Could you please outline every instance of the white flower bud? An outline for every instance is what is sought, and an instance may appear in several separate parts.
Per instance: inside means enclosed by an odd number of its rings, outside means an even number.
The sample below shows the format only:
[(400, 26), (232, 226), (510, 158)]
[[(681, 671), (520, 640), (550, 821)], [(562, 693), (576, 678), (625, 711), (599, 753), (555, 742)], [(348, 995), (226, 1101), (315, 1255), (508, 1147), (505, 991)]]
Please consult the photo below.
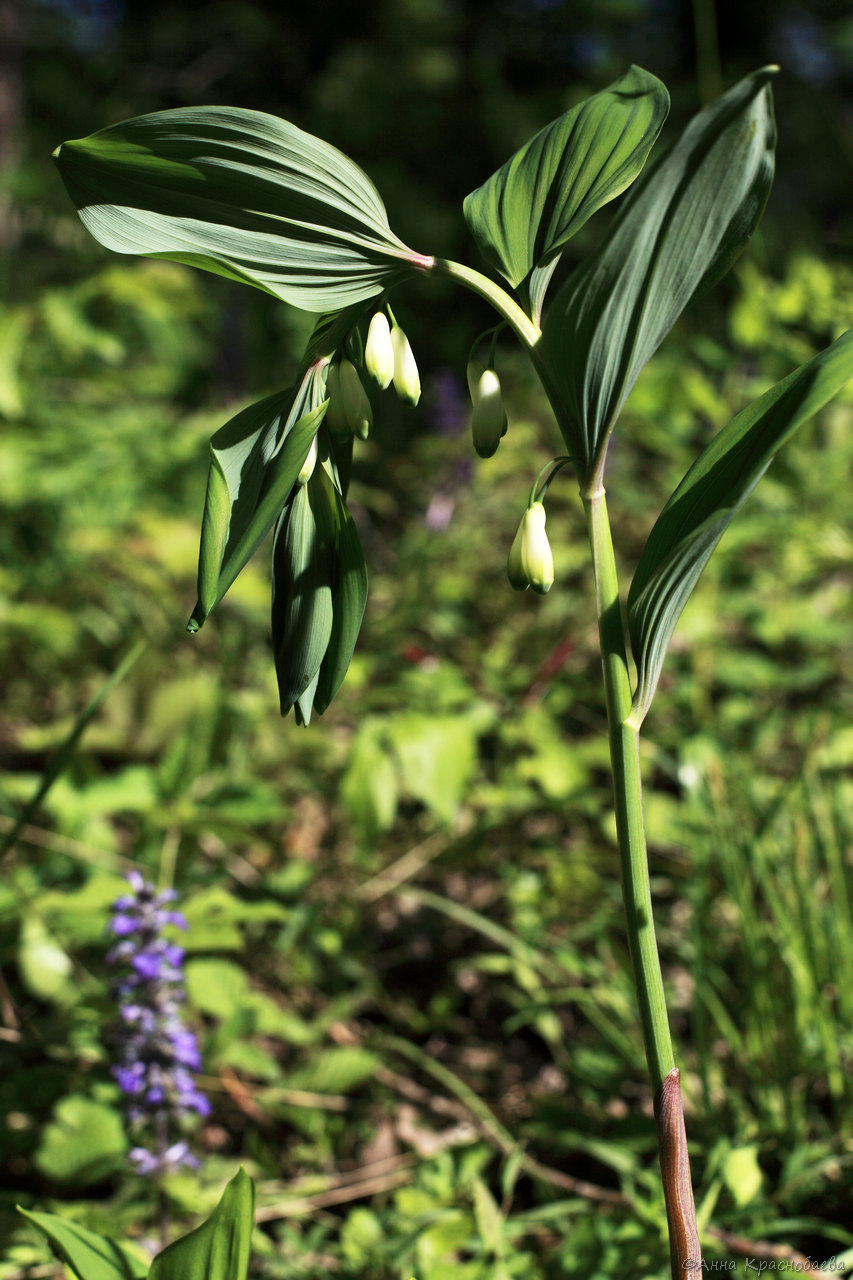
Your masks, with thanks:
[(502, 401), (500, 381), (494, 370), (486, 369), (481, 374), (475, 389), (473, 410), (471, 423), (474, 447), (479, 456), (485, 458), (493, 456), (506, 429), (507, 421)]
[(373, 421), (370, 403), (355, 367), (349, 360), (344, 359), (340, 363), (340, 386), (343, 408), (350, 430), (361, 439), (366, 439)]
[(392, 381), (395, 366), (394, 349), (392, 344), (388, 319), (383, 311), (377, 311), (373, 316), (369, 326), (364, 355), (365, 367), (382, 389), (386, 389)]
[(394, 362), (393, 377), (394, 387), (401, 398), (408, 400), (415, 405), (419, 402), (421, 387), (418, 368), (407, 337), (400, 327), (395, 324), (390, 331)]
[(509, 554), (507, 570), (510, 581), (514, 588), (523, 590), (528, 584), (539, 594), (547, 593), (554, 581), (553, 557), (545, 528), (546, 516), (544, 505), (538, 501), (525, 511)]
[(297, 485), (303, 485), (307, 483), (313, 473), (317, 458), (317, 438), (315, 434), (313, 439), (306, 459), (297, 477)]

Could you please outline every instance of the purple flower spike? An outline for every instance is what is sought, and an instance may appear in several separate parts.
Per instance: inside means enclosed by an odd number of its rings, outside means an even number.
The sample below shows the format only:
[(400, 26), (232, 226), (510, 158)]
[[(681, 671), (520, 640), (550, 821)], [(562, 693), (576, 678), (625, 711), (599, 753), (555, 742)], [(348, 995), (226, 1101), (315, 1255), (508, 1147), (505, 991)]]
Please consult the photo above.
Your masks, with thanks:
[(184, 1139), (169, 1144), (166, 1135), (191, 1114), (210, 1115), (211, 1105), (191, 1075), (202, 1066), (196, 1035), (181, 1023), (179, 1011), (185, 997), (183, 971), (184, 949), (162, 935), (168, 926), (187, 930), (184, 914), (167, 906), (178, 896), (171, 890), (159, 893), (135, 870), (127, 878), (133, 893), (123, 895), (114, 903), (111, 933), (120, 940), (107, 953), (107, 962), (123, 968), (113, 991), (119, 1002), (118, 1051), (112, 1073), (126, 1099), (127, 1121), (143, 1130), (152, 1129), (154, 1151), (140, 1144), (129, 1152), (130, 1164), (141, 1177), (158, 1177), (179, 1166), (199, 1167)]

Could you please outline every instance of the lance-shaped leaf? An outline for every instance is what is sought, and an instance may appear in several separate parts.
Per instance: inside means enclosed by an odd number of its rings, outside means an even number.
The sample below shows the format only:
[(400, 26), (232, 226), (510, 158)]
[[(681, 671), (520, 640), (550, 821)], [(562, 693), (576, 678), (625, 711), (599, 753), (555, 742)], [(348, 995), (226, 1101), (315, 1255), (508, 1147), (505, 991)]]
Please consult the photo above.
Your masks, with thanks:
[(728, 524), (765, 471), (779, 447), (853, 377), (853, 329), (742, 410), (708, 445), (669, 499), (650, 534), (642, 554), (628, 596), (628, 619), (632, 648), (638, 670), (638, 685), (629, 722), (639, 728), (650, 706), (659, 679), (668, 643), (687, 599)]
[(293, 706), (298, 723), (309, 724), (313, 709), (322, 714), (330, 704), (345, 677), (361, 625), (367, 594), (367, 573), (357, 531), (334, 479), (338, 471), (329, 457), (316, 467), (308, 484), (298, 490), (282, 516), (274, 545), (272, 620), (274, 649), (283, 715)]
[(337, 309), (378, 294), (406, 269), (431, 266), (432, 260), (410, 250), (391, 232), (380, 196), (364, 172), (336, 148), (273, 116), (243, 109), (199, 106), (145, 115), (60, 146), (54, 153), (61, 175), (87, 229), (110, 250), (172, 259), (254, 285), (298, 307), (317, 312)]
[(219, 1203), (207, 1221), (186, 1236), (166, 1247), (154, 1258), (147, 1280), (246, 1280), (251, 1259), (251, 1239), (254, 1211), (254, 1186), (247, 1174), (241, 1169), (227, 1186)]
[(739, 254), (757, 224), (773, 179), (775, 134), (769, 80), (776, 68), (765, 68), (750, 75), (694, 118), (667, 156), (645, 170), (631, 190), (605, 242), (560, 289), (546, 317), (540, 348), (551, 390), (560, 403), (578, 465), (587, 476), (602, 456), (611, 427), (638, 376), (693, 295), (718, 281)]
[(207, 494), (202, 523), (198, 578), (198, 601), (187, 629), (198, 630), (276, 521), (294, 485), (325, 412), (327, 401), (310, 409), (311, 396), (319, 393), (308, 378), (299, 388), (275, 394), (240, 412), (211, 438)]
[(47, 1239), (56, 1255), (68, 1266), (78, 1280), (139, 1280), (148, 1275), (148, 1263), (135, 1256), (121, 1243), (93, 1232), (76, 1223), (51, 1214), (31, 1212), (18, 1207), (18, 1212), (28, 1219)]
[(608, 88), (584, 101), (544, 128), (463, 202), (465, 219), (485, 258), (516, 288), (538, 268), (535, 290), (540, 299), (562, 247), (596, 210), (622, 192), (637, 177), (669, 111), (669, 94), (658, 78), (634, 65)]
[(328, 648), (322, 664), (313, 704), (318, 714), (323, 714), (339, 689), (346, 675), (360, 630), (367, 597), (368, 582), (367, 571), (359, 537), (354, 521), (335, 485), (330, 482), (326, 487), (326, 498), (333, 503), (336, 532), (336, 550), (333, 595), (333, 627)]
[(285, 715), (297, 703), (303, 723), (309, 722), (321, 666), (332, 635), (334, 571), (336, 532), (322, 488), (325, 471), (322, 465), (316, 468), (307, 484), (298, 487), (277, 525), (273, 549), (271, 617), (274, 655), (280, 695), (281, 714)]

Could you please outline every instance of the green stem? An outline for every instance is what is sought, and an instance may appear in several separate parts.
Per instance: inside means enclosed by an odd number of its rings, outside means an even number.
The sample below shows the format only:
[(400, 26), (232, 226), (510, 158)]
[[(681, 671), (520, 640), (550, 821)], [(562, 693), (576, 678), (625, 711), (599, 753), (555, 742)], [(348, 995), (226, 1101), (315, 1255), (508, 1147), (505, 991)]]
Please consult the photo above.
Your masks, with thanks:
[[(644, 826), (638, 728), (628, 722), (633, 702), (628, 666), (617, 575), (603, 485), (604, 447), (590, 468), (577, 465), (592, 551), (610, 745), (616, 818), (627, 932), (649, 1071), (654, 1089), (658, 1144), (670, 1242), (671, 1274), (674, 1280), (702, 1265), (680, 1091), (680, 1074), (675, 1064), (655, 933)], [(437, 260), (434, 267), (487, 299), (527, 347), (555, 413), (568, 453), (572, 455), (571, 436), (559, 389), (538, 350), (541, 330), (504, 289), (476, 271), (448, 260)], [(535, 495), (542, 472), (533, 486)]]
[(491, 304), (528, 348), (536, 347), (542, 332), (507, 291), (490, 279), (475, 270), (450, 260), (436, 259), (434, 269), (441, 272), (477, 293), (491, 303)]
[(435, 259), (434, 269), (443, 273), (487, 300), (503, 318), (527, 349), (554, 412), (563, 438), (566, 451), (580, 478), (585, 474), (573, 451), (571, 435), (565, 425), (566, 413), (561, 403), (560, 391), (553, 378), (548, 367), (541, 357), (538, 346), (542, 333), (539, 327), (505, 289), (479, 272), (451, 260)]
[[(654, 926), (643, 818), (638, 729), (624, 723), (631, 710), (632, 700), (618, 590), (618, 582), (603, 487), (597, 482), (584, 495), (594, 567), (613, 774), (617, 826), (629, 944), (635, 976), (647, 1060), (655, 1092), (675, 1065)], [(449, 260), (436, 259), (435, 268), (487, 299), (532, 353), (542, 335), (539, 329), (505, 289), (475, 270)], [(545, 384), (559, 421), (559, 406)]]
[(642, 807), (642, 789), (638, 731), (625, 723), (632, 704), (617, 576), (604, 490), (600, 488), (584, 499), (595, 574), (597, 609), (609, 730), (616, 817), (628, 938), (635, 978), (647, 1061), (655, 1092), (675, 1065), (654, 925)]

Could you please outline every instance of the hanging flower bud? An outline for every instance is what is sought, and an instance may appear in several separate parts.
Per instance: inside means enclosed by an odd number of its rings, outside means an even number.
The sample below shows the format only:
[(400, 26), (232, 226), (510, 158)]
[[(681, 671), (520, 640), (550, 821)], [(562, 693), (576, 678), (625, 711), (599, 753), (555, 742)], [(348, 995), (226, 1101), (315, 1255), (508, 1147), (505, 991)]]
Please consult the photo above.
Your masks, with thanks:
[(401, 398), (408, 400), (414, 405), (418, 403), (421, 393), (421, 387), (418, 369), (409, 341), (402, 329), (395, 323), (390, 332), (394, 363), (393, 374), (394, 387)]
[(395, 360), (388, 319), (383, 311), (377, 311), (372, 318), (370, 323), (365, 347), (364, 362), (367, 370), (383, 390), (388, 387), (394, 374)]
[(507, 426), (507, 420), (503, 405), (499, 378), (493, 369), (487, 369), (482, 372), (475, 388), (471, 425), (474, 447), (480, 457), (488, 458), (494, 455)]
[(297, 485), (305, 485), (308, 481), (313, 473), (317, 458), (317, 437), (315, 435), (305, 461), (297, 477)]
[(334, 437), (338, 439), (350, 438), (351, 432), (344, 409), (340, 380), (339, 366), (331, 363), (326, 370), (326, 393), (329, 399), (329, 404), (326, 412), (325, 421)]
[(370, 403), (355, 367), (349, 360), (344, 359), (340, 363), (340, 387), (344, 412), (350, 431), (361, 439), (366, 439), (373, 421)]
[(511, 586), (521, 591), (529, 585), (539, 594), (546, 594), (553, 583), (554, 577), (553, 557), (545, 528), (546, 516), (544, 505), (537, 501), (525, 511), (508, 557), (507, 571)]

